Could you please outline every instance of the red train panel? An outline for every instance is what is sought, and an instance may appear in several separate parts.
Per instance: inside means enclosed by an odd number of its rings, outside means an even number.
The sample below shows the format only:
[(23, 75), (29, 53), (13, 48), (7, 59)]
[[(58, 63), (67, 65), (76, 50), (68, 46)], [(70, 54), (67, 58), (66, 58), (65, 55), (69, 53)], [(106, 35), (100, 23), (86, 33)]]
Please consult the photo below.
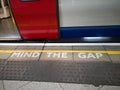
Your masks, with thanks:
[(10, 4), (12, 9), (13, 15), (16, 21), (18, 27), (20, 31), (21, 37), (24, 39), (36, 39), (41, 38), (46, 39), (44, 38), (50, 39), (54, 39), (58, 38), (58, 29), (57, 12), (56, 8), (57, 4), (56, 0), (13, 0), (15, 1), (11, 0), (10, 0)]

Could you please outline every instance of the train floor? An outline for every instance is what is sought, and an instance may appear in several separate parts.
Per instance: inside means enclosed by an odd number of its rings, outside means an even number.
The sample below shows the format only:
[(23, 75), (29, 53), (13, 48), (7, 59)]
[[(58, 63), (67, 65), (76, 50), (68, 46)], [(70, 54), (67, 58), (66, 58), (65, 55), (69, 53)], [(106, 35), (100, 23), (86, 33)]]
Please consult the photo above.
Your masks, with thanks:
[(19, 34), (18, 30), (16, 26), (13, 22), (11, 18), (6, 18), (8, 19), (1, 19), (0, 22), (0, 40), (19, 40), (21, 38)]
[(105, 45), (96, 45), (65, 45), (54, 45), (44, 44), (38, 45), (0, 45), (0, 90), (120, 90), (120, 46), (116, 46), (112, 45), (109, 46)]

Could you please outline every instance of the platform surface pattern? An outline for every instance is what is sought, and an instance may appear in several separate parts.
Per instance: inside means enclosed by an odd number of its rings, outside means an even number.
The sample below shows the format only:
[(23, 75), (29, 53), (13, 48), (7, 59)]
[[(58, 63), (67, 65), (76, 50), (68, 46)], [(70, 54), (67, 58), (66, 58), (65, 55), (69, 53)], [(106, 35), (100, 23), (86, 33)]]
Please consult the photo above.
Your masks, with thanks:
[[(120, 46), (47, 46), (43, 45), (37, 46), (1, 46), (0, 44), (0, 80), (1, 78), (0, 85), (0, 90), (10, 90), (10, 88), (12, 88), (11, 90), (62, 90), (75, 90), (73, 89), (80, 90), (120, 90)], [(43, 78), (41, 78), (37, 76), (41, 76)], [(78, 77), (79, 75), (79, 78), (75, 78)], [(21, 81), (18, 80), (23, 80)]]

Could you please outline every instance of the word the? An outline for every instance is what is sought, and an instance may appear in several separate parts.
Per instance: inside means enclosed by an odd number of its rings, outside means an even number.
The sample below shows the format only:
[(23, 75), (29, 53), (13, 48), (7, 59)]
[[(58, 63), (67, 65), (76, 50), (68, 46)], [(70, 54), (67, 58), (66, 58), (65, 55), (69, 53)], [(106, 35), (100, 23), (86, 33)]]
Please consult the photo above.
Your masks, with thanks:
[(68, 58), (67, 54), (69, 53), (56, 53), (50, 52), (48, 53), (47, 54), (48, 58), (52, 58), (50, 57), (55, 58)]

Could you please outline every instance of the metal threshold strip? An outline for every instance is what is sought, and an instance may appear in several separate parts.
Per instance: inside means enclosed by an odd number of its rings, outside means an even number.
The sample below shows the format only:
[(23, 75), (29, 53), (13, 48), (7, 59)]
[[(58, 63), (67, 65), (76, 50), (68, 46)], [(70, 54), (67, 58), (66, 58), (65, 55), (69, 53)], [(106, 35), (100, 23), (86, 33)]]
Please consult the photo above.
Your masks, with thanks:
[(19, 42), (21, 43), (16, 42), (12, 43), (11, 42), (7, 43), (3, 42), (5, 43), (0, 43), (0, 46), (4, 45), (7, 46), (17, 46), (15, 45), (20, 46), (24, 46), (22, 45), (27, 46), (27, 45), (32, 46), (45, 46), (43, 45), (48, 46), (120, 46), (120, 43), (45, 43), (47, 42), (36, 43), (26, 42), (28, 43)]
[(0, 37), (1, 42), (2, 41), (5, 41), (10, 40), (8, 41), (18, 40), (22, 40), (19, 38), (4, 38)]

